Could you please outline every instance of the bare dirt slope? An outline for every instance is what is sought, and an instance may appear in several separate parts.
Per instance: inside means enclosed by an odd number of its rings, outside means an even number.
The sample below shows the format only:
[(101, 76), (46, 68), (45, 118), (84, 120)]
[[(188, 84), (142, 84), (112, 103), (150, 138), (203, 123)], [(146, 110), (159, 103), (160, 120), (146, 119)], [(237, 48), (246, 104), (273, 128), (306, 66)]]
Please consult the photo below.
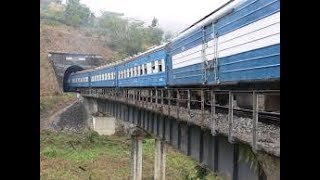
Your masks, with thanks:
[(63, 25), (59, 25), (53, 26), (40, 23), (40, 91), (40, 95), (51, 95), (58, 91), (58, 87), (54, 73), (47, 56), (49, 51), (75, 52), (84, 53), (92, 53), (99, 54), (103, 57), (106, 62), (114, 60), (114, 54), (108, 47), (104, 45), (104, 41), (108, 38), (98, 36), (91, 30), (87, 28), (74, 28), (69, 26)]
[(114, 53), (108, 47), (104, 45), (108, 38), (99, 36), (89, 28), (76, 28), (68, 26), (62, 24), (56, 25), (50, 25), (40, 22), (40, 115), (41, 121), (45, 120), (60, 109), (74, 102), (75, 98), (73, 95), (63, 94), (65, 93), (60, 92), (56, 78), (54, 73), (53, 68), (49, 62), (48, 55), (49, 51), (73, 52), (84, 53), (92, 53), (101, 55), (104, 58), (105, 62), (113, 61), (115, 57)]

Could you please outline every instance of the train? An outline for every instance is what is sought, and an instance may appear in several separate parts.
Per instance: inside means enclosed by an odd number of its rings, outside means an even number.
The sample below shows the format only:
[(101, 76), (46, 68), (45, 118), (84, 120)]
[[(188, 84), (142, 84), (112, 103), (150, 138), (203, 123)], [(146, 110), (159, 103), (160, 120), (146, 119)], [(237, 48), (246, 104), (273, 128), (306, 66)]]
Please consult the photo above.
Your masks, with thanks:
[(231, 0), (226, 3), (214, 11), (193, 24), (168, 42), (150, 49), (144, 52), (125, 59), (92, 69), (83, 70), (71, 73), (67, 78), (68, 91), (78, 92), (83, 88), (160, 88), (183, 87), (200, 87), (221, 88), (231, 86), (240, 88), (243, 83), (245, 88), (254, 88), (249, 85), (263, 84), (258, 88), (270, 88), (270, 84), (275, 84), (275, 89), (280, 88), (280, 0)]

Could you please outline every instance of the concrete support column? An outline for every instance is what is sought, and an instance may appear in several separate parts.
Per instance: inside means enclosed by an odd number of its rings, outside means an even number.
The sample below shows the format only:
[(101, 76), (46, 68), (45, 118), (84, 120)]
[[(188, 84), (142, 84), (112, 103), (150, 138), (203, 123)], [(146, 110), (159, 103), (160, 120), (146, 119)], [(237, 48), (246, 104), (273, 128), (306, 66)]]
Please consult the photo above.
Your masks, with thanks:
[(159, 139), (155, 139), (155, 156), (154, 173), (154, 179), (157, 180), (164, 180), (165, 178), (165, 173), (166, 155), (166, 146), (165, 142), (164, 142)]
[(131, 180), (141, 180), (142, 178), (142, 139), (141, 137), (132, 135), (131, 138)]
[(91, 106), (92, 110), (91, 108), (91, 113), (94, 114), (98, 112), (98, 107), (97, 100), (95, 99), (91, 99)]

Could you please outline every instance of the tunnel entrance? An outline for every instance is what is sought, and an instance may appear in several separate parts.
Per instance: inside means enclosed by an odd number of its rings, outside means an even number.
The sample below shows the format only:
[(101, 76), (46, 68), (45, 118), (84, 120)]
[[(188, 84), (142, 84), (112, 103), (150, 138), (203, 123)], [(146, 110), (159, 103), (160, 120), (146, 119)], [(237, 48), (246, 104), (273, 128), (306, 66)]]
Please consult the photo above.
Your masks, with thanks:
[(83, 70), (85, 69), (83, 68), (82, 67), (77, 65), (72, 65), (74, 66), (71, 66), (68, 68), (67, 69), (64, 73), (63, 80), (63, 91), (66, 92), (72, 92), (75, 91), (68, 86), (68, 82), (67, 82), (70, 75), (72, 73)]

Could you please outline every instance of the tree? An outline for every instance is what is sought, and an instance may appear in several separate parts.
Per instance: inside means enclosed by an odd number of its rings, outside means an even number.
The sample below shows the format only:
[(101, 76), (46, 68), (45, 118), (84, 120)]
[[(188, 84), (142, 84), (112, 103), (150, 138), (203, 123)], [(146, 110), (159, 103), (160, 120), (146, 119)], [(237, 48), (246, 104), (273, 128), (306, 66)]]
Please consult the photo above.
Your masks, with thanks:
[(173, 37), (173, 36), (172, 32), (168, 31), (167, 31), (164, 36), (164, 41), (167, 42)]
[(158, 25), (158, 20), (154, 17), (151, 24), (151, 27), (157, 27)]
[(69, 0), (67, 4), (66, 9), (64, 13), (65, 22), (69, 25), (78, 27), (79, 26), (84, 25), (88, 25), (91, 21), (90, 16), (91, 18), (91, 12), (89, 8), (87, 6), (80, 4), (80, 0)]
[[(156, 27), (152, 27), (152, 23), (149, 27), (144, 27), (144, 22), (138, 20), (132, 19), (127, 19), (123, 18), (123, 14), (111, 12), (102, 12), (102, 15), (98, 19), (96, 27), (97, 31), (101, 34), (110, 37), (110, 41), (108, 41), (108, 45), (112, 48), (117, 51), (121, 54), (125, 54), (130, 56), (143, 51), (152, 46), (160, 44), (162, 40), (163, 33), (164, 33), (161, 29)], [(153, 25), (157, 26), (158, 22), (154, 17)]]

